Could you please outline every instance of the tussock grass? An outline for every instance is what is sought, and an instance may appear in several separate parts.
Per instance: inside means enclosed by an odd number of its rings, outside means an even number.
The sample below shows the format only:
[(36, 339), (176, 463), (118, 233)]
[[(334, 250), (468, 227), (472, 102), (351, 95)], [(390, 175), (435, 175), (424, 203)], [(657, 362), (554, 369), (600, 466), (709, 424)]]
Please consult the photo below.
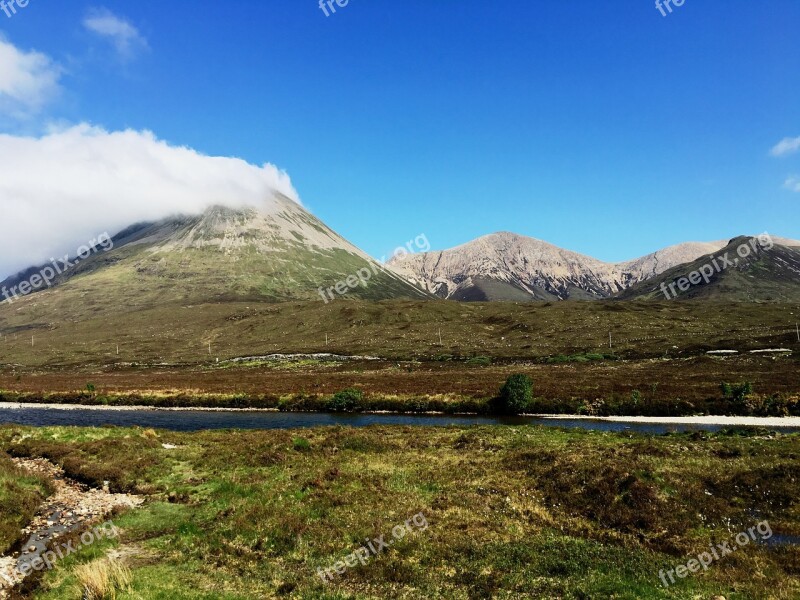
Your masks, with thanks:
[(118, 593), (126, 591), (130, 588), (133, 578), (130, 570), (119, 561), (108, 558), (105, 558), (78, 566), (75, 570), (75, 575), (82, 591), (82, 600), (114, 600), (118, 599)]

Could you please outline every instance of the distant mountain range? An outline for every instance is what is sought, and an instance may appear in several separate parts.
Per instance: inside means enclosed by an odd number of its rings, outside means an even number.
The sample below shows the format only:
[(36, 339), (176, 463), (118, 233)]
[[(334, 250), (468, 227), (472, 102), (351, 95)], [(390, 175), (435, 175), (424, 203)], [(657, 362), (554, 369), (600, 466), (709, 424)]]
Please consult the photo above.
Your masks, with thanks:
[(679, 298), (686, 299), (706, 299), (744, 302), (753, 301), (800, 301), (800, 243), (779, 238), (745, 237), (734, 238), (722, 249), (688, 263), (680, 265), (638, 283), (617, 295), (621, 299), (637, 299), (658, 300)]
[[(399, 256), (388, 264), (411, 282), (442, 298), (466, 301), (506, 300), (511, 301), (624, 298), (659, 298), (647, 282), (661, 282), (660, 275), (678, 276), (684, 269), (680, 266), (704, 262), (705, 258), (720, 252), (730, 251), (728, 241), (683, 243), (660, 250), (638, 259), (619, 263), (608, 263), (552, 245), (541, 240), (504, 232), (486, 236), (449, 250)], [(721, 285), (747, 270), (738, 280), (769, 278), (770, 284), (755, 287), (752, 293), (737, 289), (734, 297), (743, 299), (800, 298), (800, 272), (793, 267), (800, 242), (783, 238), (772, 237), (776, 251), (763, 253), (762, 260), (742, 262), (737, 268), (714, 278), (713, 285), (719, 290), (711, 295), (724, 297), (729, 287)], [(700, 297), (706, 294), (695, 289), (693, 293), (681, 297)], [(771, 263), (770, 269), (762, 269), (765, 260)], [(730, 243), (736, 251), (735, 240)]]
[[(44, 315), (66, 310), (76, 319), (138, 307), (236, 301), (334, 300), (345, 296), (368, 300), (441, 298), (465, 301), (507, 301), (620, 299), (663, 299), (663, 290), (722, 253), (735, 254), (737, 246), (748, 243), (748, 238), (711, 242), (691, 242), (668, 247), (638, 259), (611, 264), (535, 239), (510, 233), (494, 233), (450, 250), (404, 255), (383, 266), (343, 238), (291, 199), (276, 192), (262, 207), (237, 209), (215, 206), (196, 216), (177, 216), (157, 222), (133, 225), (113, 237), (113, 249), (93, 254), (57, 276), (48, 287), (14, 302), (36, 307), (34, 313)], [(683, 298), (724, 298), (734, 300), (800, 299), (800, 242), (774, 237), (775, 248), (754, 255), (675, 296)], [(0, 290), (14, 290), (34, 279), (44, 267), (32, 267), (0, 283)]]

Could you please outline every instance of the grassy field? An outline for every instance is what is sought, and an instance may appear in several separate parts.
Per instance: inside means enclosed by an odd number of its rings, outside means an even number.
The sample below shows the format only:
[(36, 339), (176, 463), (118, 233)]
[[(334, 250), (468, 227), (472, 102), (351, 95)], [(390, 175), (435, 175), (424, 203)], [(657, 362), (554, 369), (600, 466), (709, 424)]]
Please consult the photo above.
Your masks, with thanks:
[[(316, 429), (287, 431), (225, 431), (185, 434), (136, 429), (96, 429), (0, 427), (0, 448), (18, 456), (44, 456), (63, 465), (71, 476), (94, 485), (110, 479), (112, 488), (149, 495), (144, 508), (114, 518), (122, 536), (81, 550), (44, 575), (32, 597), (58, 600), (81, 599), (80, 582), (109, 555), (132, 570), (132, 585), (118, 594), (119, 599), (382, 598), (616, 598), (620, 599), (665, 598), (797, 598), (800, 594), (800, 547), (769, 547), (753, 542), (668, 588), (659, 580), (659, 570), (669, 570), (766, 519), (775, 534), (800, 535), (800, 436), (736, 432), (650, 437), (547, 429), (538, 427)], [(410, 525), (408, 534), (389, 549), (324, 584), (316, 569), (331, 567), (371, 539), (386, 536), (421, 512), (426, 528)]]
[[(490, 359), (392, 362), (388, 361), (323, 362), (306, 360), (288, 363), (269, 363), (262, 361), (234, 365), (155, 368), (110, 368), (90, 373), (70, 369), (42, 370), (26, 372), (10, 369), (0, 370), (0, 401), (128, 405), (235, 407), (323, 410), (329, 397), (343, 389), (356, 388), (364, 392), (362, 408), (375, 410), (469, 412), (485, 410), (489, 399), (496, 395), (506, 378), (513, 373), (526, 373), (533, 381), (534, 401), (529, 411), (545, 413), (625, 414), (645, 415), (744, 414), (775, 416), (800, 413), (799, 356), (747, 356), (715, 358), (705, 356), (681, 359), (617, 360), (582, 356), (563, 357), (567, 362), (494, 362)], [(754, 392), (747, 402), (737, 404), (723, 397), (720, 384), (750, 382)]]
[(800, 313), (800, 304), (743, 304), (704, 302), (637, 302), (463, 303), (444, 301), (394, 301), (372, 302), (340, 300), (326, 304), (320, 301), (269, 303), (262, 300), (201, 303), (166, 301), (155, 306), (136, 296), (112, 304), (96, 301), (89, 292), (68, 302), (53, 292), (42, 292), (11, 305), (0, 304), (0, 366), (20, 370), (45, 367), (93, 371), (112, 366), (210, 365), (230, 358), (270, 354), (326, 352), (350, 355), (371, 355), (396, 360), (425, 360), (487, 356), (497, 359), (540, 360), (562, 356), (611, 353), (624, 358), (684, 358), (715, 349), (753, 350), (780, 346), (800, 351), (795, 329)]

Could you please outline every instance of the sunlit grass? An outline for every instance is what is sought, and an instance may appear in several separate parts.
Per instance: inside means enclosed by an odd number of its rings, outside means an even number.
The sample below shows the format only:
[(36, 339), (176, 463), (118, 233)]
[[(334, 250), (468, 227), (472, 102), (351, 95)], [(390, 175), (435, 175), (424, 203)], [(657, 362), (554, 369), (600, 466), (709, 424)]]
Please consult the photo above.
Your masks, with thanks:
[[(101, 470), (114, 476), (113, 486), (151, 494), (144, 507), (114, 518), (122, 534), (114, 543), (132, 572), (131, 591), (118, 593), (118, 598), (554, 598), (710, 598), (719, 593), (730, 600), (758, 597), (793, 598), (800, 594), (800, 554), (797, 548), (770, 550), (754, 545), (712, 566), (710, 570), (664, 589), (657, 571), (681, 564), (715, 540), (723, 540), (766, 517), (777, 532), (800, 533), (800, 508), (796, 492), (800, 466), (800, 436), (687, 434), (652, 437), (518, 426), (468, 428), (374, 427), (363, 429), (333, 428), (287, 431), (222, 431), (188, 434), (157, 432), (158, 439), (139, 429), (0, 428), (0, 441), (9, 451), (52, 456), (83, 477)], [(424, 512), (430, 528), (410, 536), (389, 551), (324, 585), (315, 570), (329, 567), (369, 539), (385, 534), (418, 512)], [(87, 553), (45, 575), (41, 598), (80, 599), (75, 567), (102, 557)], [(134, 454), (138, 459), (130, 469), (124, 466)], [(180, 447), (165, 451), (163, 441)]]

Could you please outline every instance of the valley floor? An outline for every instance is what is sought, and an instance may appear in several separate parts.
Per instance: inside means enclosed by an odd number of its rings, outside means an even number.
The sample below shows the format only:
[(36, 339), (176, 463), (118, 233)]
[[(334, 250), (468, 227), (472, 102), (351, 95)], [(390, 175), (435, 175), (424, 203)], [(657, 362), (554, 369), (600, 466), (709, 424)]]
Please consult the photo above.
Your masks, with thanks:
[[(800, 597), (800, 501), (800, 435), (734, 432), (648, 436), (555, 430), (532, 426), (459, 428), (373, 427), (364, 429), (328, 428), (282, 431), (222, 431), (187, 434), (139, 429), (0, 427), (0, 449), (16, 457), (42, 457), (62, 465), (68, 476), (99, 488), (107, 480), (112, 491), (146, 495), (144, 506), (113, 517), (120, 537), (99, 542), (57, 563), (38, 580), (29, 598), (79, 600), (92, 573), (100, 579), (113, 568), (130, 569), (131, 577), (106, 581), (106, 593), (116, 586), (118, 599), (383, 598), (558, 598), (679, 599), (723, 596), (729, 600), (757, 598), (787, 599)], [(30, 496), (31, 479), (7, 465), (0, 451), (0, 481), (20, 480), (20, 488), (6, 483), (6, 493)], [(676, 576), (691, 560), (710, 552), (712, 545), (735, 548), (684, 577)], [(20, 526), (19, 515), (0, 514), (0, 531)], [(381, 552), (360, 551), (368, 539)], [(746, 542), (737, 533), (752, 533)]]
[[(509, 374), (526, 373), (533, 381), (533, 400), (526, 412), (538, 414), (567, 414), (595, 416), (645, 416), (666, 417), (712, 415), (775, 417), (800, 415), (800, 355), (781, 356), (748, 356), (671, 358), (622, 360), (613, 357), (574, 355), (552, 362), (498, 362), (485, 357), (468, 361), (334, 361), (309, 359), (274, 361), (256, 360), (219, 366), (165, 366), (160, 368), (46, 369), (0, 368), (0, 403), (80, 404), (84, 405), (233, 408), (268, 408), (286, 410), (325, 410), (332, 395), (343, 390), (355, 388), (364, 393), (357, 410), (412, 412), (486, 412)], [(750, 382), (753, 392), (739, 402), (723, 397), (721, 383), (735, 385)]]

